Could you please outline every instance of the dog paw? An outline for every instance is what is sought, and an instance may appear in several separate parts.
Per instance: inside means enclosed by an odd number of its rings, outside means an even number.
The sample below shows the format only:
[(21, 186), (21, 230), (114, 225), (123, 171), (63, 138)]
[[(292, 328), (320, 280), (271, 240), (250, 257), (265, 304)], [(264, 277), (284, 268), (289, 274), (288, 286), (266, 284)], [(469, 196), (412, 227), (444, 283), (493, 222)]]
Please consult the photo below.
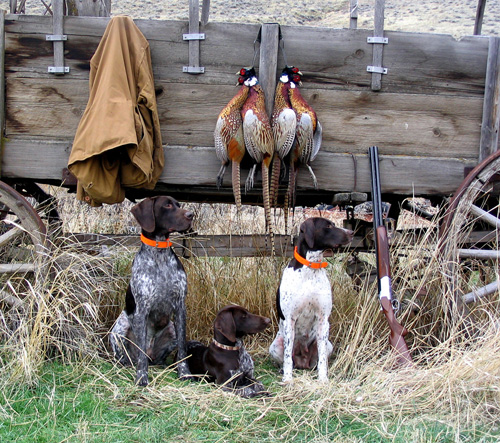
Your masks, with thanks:
[(282, 382), (281, 380), (280, 385), (285, 386), (291, 386), (293, 384), (293, 380), (292, 376), (285, 376), (282, 378)]
[(136, 385), (139, 386), (144, 387), (148, 385), (148, 378), (147, 374), (141, 376), (137, 375), (135, 382)]

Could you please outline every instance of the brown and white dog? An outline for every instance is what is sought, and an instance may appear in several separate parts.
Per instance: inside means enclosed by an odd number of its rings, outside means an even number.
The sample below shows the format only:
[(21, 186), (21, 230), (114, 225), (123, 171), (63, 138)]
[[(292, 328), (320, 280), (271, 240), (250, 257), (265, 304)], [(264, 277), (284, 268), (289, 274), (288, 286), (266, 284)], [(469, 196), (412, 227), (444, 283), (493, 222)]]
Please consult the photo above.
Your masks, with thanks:
[(283, 367), (283, 383), (292, 382), (292, 368), (309, 368), (317, 365), (319, 381), (327, 381), (327, 360), (333, 349), (329, 339), (329, 318), (332, 307), (332, 297), (331, 286), (325, 268), (328, 264), (323, 259), (323, 252), (328, 249), (334, 249), (341, 245), (349, 244), (354, 232), (336, 227), (331, 221), (320, 217), (312, 217), (302, 223), (294, 256), (283, 273), (281, 283), (277, 292), (277, 308), (279, 319), (279, 330), (269, 350), (272, 359)]
[(221, 385), (223, 390), (235, 393), (245, 397), (251, 397), (268, 394), (263, 385), (254, 378), (254, 363), (244, 346), (242, 338), (247, 335), (259, 333), (269, 326), (270, 322), (269, 318), (253, 314), (239, 305), (229, 305), (219, 311), (214, 322), (214, 337), (208, 347), (197, 341), (191, 341), (187, 343), (188, 364), (192, 375), (205, 378), (209, 381)]

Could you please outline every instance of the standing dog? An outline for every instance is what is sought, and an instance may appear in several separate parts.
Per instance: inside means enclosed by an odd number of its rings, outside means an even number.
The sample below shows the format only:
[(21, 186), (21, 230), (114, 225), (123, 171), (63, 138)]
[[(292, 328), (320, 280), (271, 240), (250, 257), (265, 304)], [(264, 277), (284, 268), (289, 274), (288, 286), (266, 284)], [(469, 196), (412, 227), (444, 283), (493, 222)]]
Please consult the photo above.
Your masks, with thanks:
[(313, 217), (302, 223), (297, 245), (294, 252), (294, 256), (283, 273), (281, 283), (277, 293), (277, 309), (280, 320), (278, 333), (269, 350), (273, 360), (283, 366), (283, 382), (290, 382), (292, 378), (292, 368), (308, 368), (317, 365), (319, 381), (327, 381), (327, 362), (333, 348), (329, 340), (329, 317), (332, 307), (332, 297), (331, 286), (325, 270), (327, 263), (323, 261), (323, 251), (347, 244), (352, 240), (353, 232), (335, 227), (333, 223), (325, 218)]
[(214, 337), (212, 342), (208, 347), (197, 341), (190, 341), (187, 345), (188, 362), (189, 368), (193, 376), (207, 376), (207, 380), (222, 385), (224, 390), (236, 393), (244, 397), (251, 397), (261, 394), (268, 394), (262, 384), (254, 379), (254, 367), (253, 360), (244, 347), (242, 339), (245, 335), (261, 332), (271, 323), (269, 318), (252, 314), (241, 306), (231, 305), (219, 310), (214, 323)]
[[(143, 386), (148, 385), (148, 366), (150, 361), (154, 364), (163, 363), (168, 355), (177, 347), (178, 367), (178, 374), (181, 378), (190, 374), (185, 359), (186, 355), (185, 344), (186, 318), (185, 299), (187, 291), (187, 281), (184, 267), (171, 247), (169, 236), (171, 232), (184, 232), (191, 227), (193, 213), (181, 208), (176, 200), (166, 195), (145, 199), (130, 210), (141, 227), (141, 246), (133, 262), (131, 279), (126, 294), (126, 306), (116, 322), (110, 334), (110, 342), (116, 358), (122, 363), (128, 365), (137, 364), (136, 384)], [(173, 325), (171, 320), (172, 314), (174, 318)]]

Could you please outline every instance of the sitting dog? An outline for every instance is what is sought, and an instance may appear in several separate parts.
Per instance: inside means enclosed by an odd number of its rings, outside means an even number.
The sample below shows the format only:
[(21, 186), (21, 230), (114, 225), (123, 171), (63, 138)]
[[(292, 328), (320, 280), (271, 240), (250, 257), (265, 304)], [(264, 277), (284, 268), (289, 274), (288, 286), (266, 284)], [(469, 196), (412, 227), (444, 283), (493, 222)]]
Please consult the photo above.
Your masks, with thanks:
[[(169, 236), (171, 232), (184, 232), (191, 228), (193, 213), (180, 207), (176, 200), (167, 196), (160, 196), (146, 199), (133, 207), (131, 211), (141, 227), (141, 246), (133, 262), (131, 279), (126, 292), (126, 307), (117, 320), (110, 334), (110, 343), (115, 356), (123, 365), (137, 364), (136, 384), (143, 386), (148, 385), (148, 364), (163, 364), (167, 356), (176, 348), (179, 362), (177, 369), (180, 377), (189, 376), (189, 370), (185, 359), (186, 355), (185, 342), (186, 318), (185, 299), (187, 291), (187, 280), (183, 265), (171, 247)], [(174, 322), (170, 321), (173, 315)]]
[(328, 263), (323, 261), (323, 251), (347, 244), (352, 240), (353, 232), (336, 227), (331, 221), (320, 217), (312, 217), (302, 223), (297, 244), (294, 251), (294, 257), (284, 270), (277, 294), (277, 308), (279, 319), (279, 331), (269, 350), (272, 359), (283, 367), (283, 382), (292, 382), (292, 368), (309, 368), (317, 365), (319, 381), (327, 381), (327, 361), (334, 347), (329, 341), (329, 317), (332, 307), (332, 296), (331, 287), (325, 269)]
[(203, 377), (222, 386), (223, 390), (233, 392), (245, 397), (252, 397), (263, 394), (268, 394), (263, 385), (254, 379), (254, 365), (251, 357), (246, 350), (241, 339), (246, 335), (260, 332), (269, 326), (271, 319), (253, 314), (240, 306), (232, 305), (225, 307), (218, 312), (214, 324), (214, 338), (208, 347), (197, 341), (191, 341), (187, 342), (188, 365), (193, 376)]

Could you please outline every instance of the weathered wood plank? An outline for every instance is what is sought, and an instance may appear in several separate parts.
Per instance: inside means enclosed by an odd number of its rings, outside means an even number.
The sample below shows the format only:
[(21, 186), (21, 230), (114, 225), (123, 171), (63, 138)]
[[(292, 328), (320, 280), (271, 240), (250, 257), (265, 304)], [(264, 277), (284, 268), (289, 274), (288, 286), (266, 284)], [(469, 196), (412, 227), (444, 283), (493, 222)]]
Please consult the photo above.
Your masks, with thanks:
[[(374, 17), (374, 31), (373, 36), (380, 38), (384, 37), (384, 20), (385, 0), (375, 0)], [(373, 44), (373, 52), (372, 65), (374, 69), (383, 68), (383, 58), (384, 44)], [(379, 91), (382, 87), (382, 74), (377, 72), (371, 73), (371, 89), (374, 91)]]
[(278, 69), (277, 65), (279, 44), (279, 24), (263, 24), (261, 30), (260, 56), (259, 65), (259, 72), (258, 76), (265, 95), (265, 106), (269, 117), (271, 116), (274, 106), (274, 94), (276, 87), (276, 74)]
[[(4, 32), (5, 18), (5, 11), (0, 11), (0, 130), (2, 134), (5, 127), (5, 115), (6, 109), (5, 98), (5, 71), (4, 67), (5, 55), (5, 36)], [(1, 175), (1, 163), (0, 165), (0, 177)]]
[[(243, 257), (270, 256), (269, 240), (263, 235), (196, 235), (184, 237), (172, 235), (171, 240), (177, 253), (184, 256), (207, 257)], [(64, 242), (78, 242), (84, 247), (99, 247), (103, 245), (114, 246), (140, 247), (140, 236), (95, 234), (77, 234), (64, 235), (57, 240)], [(276, 256), (291, 257), (293, 252), (292, 237), (288, 235), (275, 234)], [(358, 249), (363, 247), (363, 239), (356, 236), (347, 248), (339, 248), (337, 252), (344, 252)], [(333, 256), (329, 250), (324, 256)]]
[[(63, 0), (53, 0), (53, 22), (52, 35), (63, 35)], [(53, 43), (54, 61), (53, 68), (57, 70), (64, 69), (64, 41), (54, 41)]]
[[(454, 192), (464, 178), (464, 169), (475, 165), (477, 161), (460, 158), (401, 156), (386, 155), (385, 147), (380, 145), (380, 166), (381, 174), (384, 178), (382, 192), (406, 195), (446, 195)], [(54, 142), (25, 139), (7, 139), (5, 146), (2, 168), (3, 175), (8, 178), (22, 177), (35, 179), (42, 182), (60, 178), (62, 174), (62, 169), (66, 167), (71, 147), (71, 140)], [(164, 148), (166, 165), (160, 180), (165, 188), (179, 189), (189, 187), (199, 187), (215, 193), (215, 180), (220, 164), (215, 155), (214, 149), (210, 147), (199, 147), (189, 148), (178, 146), (168, 146)], [(366, 154), (351, 155), (320, 151), (313, 165), (321, 191), (328, 192), (353, 191), (370, 192), (371, 186), (368, 159)], [(314, 190), (307, 170), (299, 169), (298, 186), (299, 192)], [(230, 194), (230, 180), (228, 175), (224, 189)], [(242, 171), (242, 183), (248, 173), (248, 168)]]
[(489, 37), (489, 47), (485, 89), (485, 93), (483, 103), (483, 110), (481, 131), (480, 140), (480, 151), (479, 160), (481, 161), (490, 155), (498, 149), (498, 141), (500, 125), (500, 114), (499, 110), (500, 102), (500, 38), (496, 37)]
[[(384, 78), (383, 91), (390, 91), (436, 94), (483, 94), (487, 52), (487, 40), (479, 37), (467, 37), (457, 41), (449, 35), (385, 32), (391, 43), (384, 48), (384, 63), (392, 73)], [(258, 25), (209, 23), (205, 28), (206, 39), (201, 46), (201, 60), (206, 72), (203, 76), (186, 76), (181, 69), (188, 62), (186, 44), (182, 39), (182, 34), (188, 32), (187, 22), (171, 21), (137, 20), (137, 24), (150, 43), (155, 77), (161, 81), (197, 84), (212, 83), (231, 85), (235, 83), (234, 73), (242, 66), (250, 64), (253, 51), (253, 42), (258, 31)], [(282, 34), (286, 44), (288, 61), (299, 66), (304, 74), (304, 88), (367, 89), (370, 85), (370, 74), (366, 72), (366, 66), (371, 64), (371, 47), (365, 40), (372, 33), (367, 30), (357, 30), (282, 26)], [(50, 33), (50, 17), (8, 15), (6, 23), (9, 75), (45, 76), (46, 57), (51, 55), (51, 45), (44, 41), (45, 34)], [(65, 17), (64, 28), (69, 40), (65, 44), (66, 62), (71, 68), (73, 77), (88, 78), (88, 63), (96, 48), (107, 23), (108, 18), (80, 17)]]
[[(331, 90), (304, 90), (303, 95), (315, 109), (323, 123), (323, 151), (365, 153), (366, 147), (375, 144), (386, 146), (389, 154), (427, 156), (452, 157), (478, 158), (482, 101), (479, 97), (470, 97), (400, 94), (383, 94), (370, 92)], [(8, 78), (7, 83), (7, 137), (24, 136), (72, 139), (87, 102), (88, 92), (88, 81), (54, 77), (47, 79)], [(235, 93), (235, 86), (202, 85), (180, 88), (172, 84), (156, 83), (159, 94), (157, 99), (163, 142), (170, 145), (213, 146), (213, 132), (217, 115)]]
[[(189, 34), (199, 34), (199, 0), (189, 0)], [(200, 40), (189, 40), (188, 42), (189, 64), (188, 68), (194, 68), (195, 70), (200, 68)]]

